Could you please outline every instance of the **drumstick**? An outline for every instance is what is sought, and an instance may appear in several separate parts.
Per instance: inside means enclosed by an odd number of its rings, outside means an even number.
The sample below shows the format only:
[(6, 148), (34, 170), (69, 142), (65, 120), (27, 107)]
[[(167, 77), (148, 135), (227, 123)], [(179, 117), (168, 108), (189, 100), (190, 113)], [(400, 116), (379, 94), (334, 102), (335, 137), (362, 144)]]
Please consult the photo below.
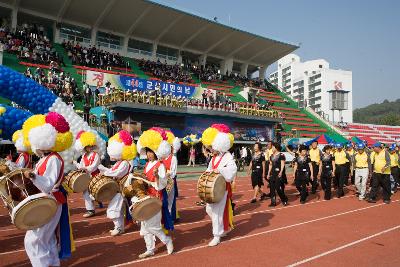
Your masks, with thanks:
[(141, 177), (133, 176), (134, 179), (143, 181), (144, 182), (150, 185), (152, 185), (152, 182), (148, 181), (148, 180)]

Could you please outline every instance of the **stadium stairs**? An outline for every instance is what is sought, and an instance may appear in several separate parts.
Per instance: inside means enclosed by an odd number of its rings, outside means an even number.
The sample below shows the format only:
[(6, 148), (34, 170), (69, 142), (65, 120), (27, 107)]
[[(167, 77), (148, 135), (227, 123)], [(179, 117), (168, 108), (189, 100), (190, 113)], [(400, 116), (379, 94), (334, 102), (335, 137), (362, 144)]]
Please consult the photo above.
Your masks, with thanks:
[(335, 140), (339, 142), (345, 141), (345, 137), (327, 122), (304, 109), (298, 107), (298, 103), (289, 97), (272, 84), (268, 84), (268, 87), (274, 91), (268, 92), (264, 91), (261, 95), (265, 97), (268, 101), (273, 102), (273, 108), (281, 112), (284, 116), (285, 120), (283, 124), (283, 129), (282, 136), (288, 136), (293, 135), (300, 137), (314, 137), (322, 134), (326, 134), (330, 136)]

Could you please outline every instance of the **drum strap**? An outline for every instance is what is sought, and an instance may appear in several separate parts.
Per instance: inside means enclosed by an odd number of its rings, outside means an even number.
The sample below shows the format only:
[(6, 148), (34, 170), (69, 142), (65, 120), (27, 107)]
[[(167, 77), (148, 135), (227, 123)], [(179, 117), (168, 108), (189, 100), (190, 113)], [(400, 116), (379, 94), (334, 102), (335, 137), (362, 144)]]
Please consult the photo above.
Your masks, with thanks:
[(216, 157), (213, 157), (212, 160), (212, 168), (213, 170), (217, 169), (223, 158), (225, 154), (224, 152), (216, 164), (215, 165), (215, 161)]

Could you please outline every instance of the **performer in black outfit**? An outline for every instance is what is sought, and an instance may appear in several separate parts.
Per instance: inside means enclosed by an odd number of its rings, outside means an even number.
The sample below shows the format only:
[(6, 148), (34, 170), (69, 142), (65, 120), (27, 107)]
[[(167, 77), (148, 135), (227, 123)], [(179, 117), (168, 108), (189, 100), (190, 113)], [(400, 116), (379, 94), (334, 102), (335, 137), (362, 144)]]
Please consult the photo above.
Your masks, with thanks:
[(332, 147), (330, 145), (326, 145), (323, 149), (323, 153), (321, 156), (321, 162), (319, 171), (322, 188), (324, 191), (324, 198), (325, 200), (329, 200), (331, 199), (331, 195), (332, 177), (334, 177), (335, 173), (335, 159), (333, 155), (331, 152)]
[(313, 166), (311, 162), (311, 160), (309, 156), (307, 156), (307, 147), (304, 145), (300, 145), (299, 150), (299, 155), (295, 158), (294, 162), (295, 184), (297, 189), (300, 193), (300, 204), (304, 204), (308, 195), (307, 184), (307, 183), (310, 179), (310, 177), (313, 177)]
[(260, 195), (260, 200), (263, 200), (267, 198), (267, 194), (264, 193), (260, 188), (264, 185), (263, 181), (263, 177), (265, 177), (266, 168), (265, 167), (265, 163), (266, 161), (264, 156), (262, 152), (262, 148), (260, 143), (256, 142), (254, 146), (254, 151), (252, 159), (249, 166), (248, 172), (249, 176), (251, 171), (251, 180), (254, 191), (253, 200), (252, 198), (251, 203), (255, 203), (257, 198), (257, 195)]
[(288, 205), (288, 199), (281, 187), (281, 178), (284, 171), (285, 163), (285, 156), (281, 152), (281, 145), (278, 143), (273, 143), (272, 148), (272, 154), (270, 158), (269, 167), (267, 178), (269, 179), (270, 186), (270, 190), (271, 204), (268, 206), (272, 207), (276, 206), (276, 194), (277, 192), (284, 206)]

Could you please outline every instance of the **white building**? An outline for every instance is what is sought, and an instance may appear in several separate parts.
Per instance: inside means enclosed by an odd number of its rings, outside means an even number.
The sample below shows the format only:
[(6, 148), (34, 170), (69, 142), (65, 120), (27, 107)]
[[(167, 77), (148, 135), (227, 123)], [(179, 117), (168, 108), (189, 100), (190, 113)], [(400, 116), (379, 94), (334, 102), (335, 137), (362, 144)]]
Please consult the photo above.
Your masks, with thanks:
[[(343, 120), (343, 122), (353, 122), (352, 89), (352, 71), (330, 69), (329, 64), (326, 60), (320, 59), (303, 62), (300, 61), (300, 57), (294, 54), (289, 54), (278, 61), (278, 70), (270, 74), (269, 78), (270, 82), (277, 86), (284, 92), (299, 103), (299, 107), (303, 107), (307, 106), (313, 109), (320, 115), (331, 121), (337, 122)], [(343, 110), (331, 110), (335, 107)]]

